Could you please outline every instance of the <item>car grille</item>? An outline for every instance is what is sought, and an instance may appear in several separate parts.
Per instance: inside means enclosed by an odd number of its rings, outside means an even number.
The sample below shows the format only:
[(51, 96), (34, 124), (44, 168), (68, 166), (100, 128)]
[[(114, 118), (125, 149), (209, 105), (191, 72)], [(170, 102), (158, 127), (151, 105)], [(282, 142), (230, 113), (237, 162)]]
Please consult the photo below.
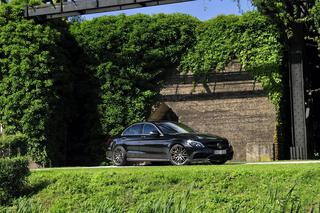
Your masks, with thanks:
[(226, 141), (222, 141), (216, 142), (217, 141), (213, 142), (212, 142), (205, 145), (207, 147), (211, 149), (214, 149), (221, 150), (229, 148), (229, 143)]

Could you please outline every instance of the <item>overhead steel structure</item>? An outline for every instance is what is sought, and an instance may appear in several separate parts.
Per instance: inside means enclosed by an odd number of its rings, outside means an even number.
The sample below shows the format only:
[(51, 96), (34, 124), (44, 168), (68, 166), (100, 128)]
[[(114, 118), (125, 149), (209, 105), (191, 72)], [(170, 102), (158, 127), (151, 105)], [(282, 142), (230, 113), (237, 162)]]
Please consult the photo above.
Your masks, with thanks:
[(177, 3), (189, 1), (194, 1), (192, 0), (73, 0), (71, 1), (62, 1), (55, 4), (51, 1), (38, 6), (31, 6), (27, 5), (25, 12), (25, 17), (38, 17), (46, 19), (49, 19), (65, 17), (96, 13), (105, 12), (124, 10), (136, 8), (147, 7), (161, 5)]

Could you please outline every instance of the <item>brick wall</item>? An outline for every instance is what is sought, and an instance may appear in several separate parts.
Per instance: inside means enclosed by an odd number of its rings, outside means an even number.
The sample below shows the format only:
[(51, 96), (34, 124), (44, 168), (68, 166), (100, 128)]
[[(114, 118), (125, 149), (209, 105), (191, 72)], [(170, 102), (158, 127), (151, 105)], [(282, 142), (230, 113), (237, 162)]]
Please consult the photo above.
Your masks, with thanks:
[(191, 75), (187, 76), (181, 76), (175, 73), (167, 79), (166, 85), (161, 91), (161, 101), (170, 107), (178, 117), (179, 121), (188, 125), (198, 131), (204, 133), (216, 134), (228, 138), (234, 147), (235, 153), (234, 160), (265, 161), (273, 159), (273, 139), (276, 116), (274, 106), (271, 104), (261, 86), (261, 84), (253, 80), (249, 74), (245, 72), (235, 72), (234, 68), (239, 70), (239, 66), (233, 65), (234, 69), (230, 68), (225, 72), (210, 75), (206, 84), (198, 84), (195, 88), (192, 83), (194, 78)]

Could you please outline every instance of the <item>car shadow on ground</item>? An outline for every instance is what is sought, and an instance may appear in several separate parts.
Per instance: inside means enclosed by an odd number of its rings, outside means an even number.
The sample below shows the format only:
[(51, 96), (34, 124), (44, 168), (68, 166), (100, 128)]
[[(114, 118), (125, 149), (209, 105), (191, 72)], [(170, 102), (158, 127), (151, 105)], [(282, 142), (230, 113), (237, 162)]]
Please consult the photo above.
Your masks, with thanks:
[[(133, 163), (128, 166), (145, 166), (149, 167), (156, 166), (175, 166), (169, 163), (171, 162), (141, 162), (139, 163)], [(233, 165), (239, 165), (246, 164), (246, 162), (236, 162), (230, 161), (232, 162), (227, 162), (224, 164), (213, 164), (209, 162), (193, 162), (187, 165), (193, 165), (191, 166), (198, 165), (226, 165), (224, 166)]]

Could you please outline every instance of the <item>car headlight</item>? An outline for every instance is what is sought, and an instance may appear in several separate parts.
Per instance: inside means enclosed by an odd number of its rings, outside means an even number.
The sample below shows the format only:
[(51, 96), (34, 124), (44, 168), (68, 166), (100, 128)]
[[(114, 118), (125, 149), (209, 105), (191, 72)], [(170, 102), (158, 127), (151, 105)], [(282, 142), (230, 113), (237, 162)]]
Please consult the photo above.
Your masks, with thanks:
[(223, 144), (220, 142), (217, 143), (217, 148), (219, 149), (223, 149)]
[(200, 142), (192, 140), (187, 140), (187, 144), (193, 147), (202, 148), (206, 147)]

